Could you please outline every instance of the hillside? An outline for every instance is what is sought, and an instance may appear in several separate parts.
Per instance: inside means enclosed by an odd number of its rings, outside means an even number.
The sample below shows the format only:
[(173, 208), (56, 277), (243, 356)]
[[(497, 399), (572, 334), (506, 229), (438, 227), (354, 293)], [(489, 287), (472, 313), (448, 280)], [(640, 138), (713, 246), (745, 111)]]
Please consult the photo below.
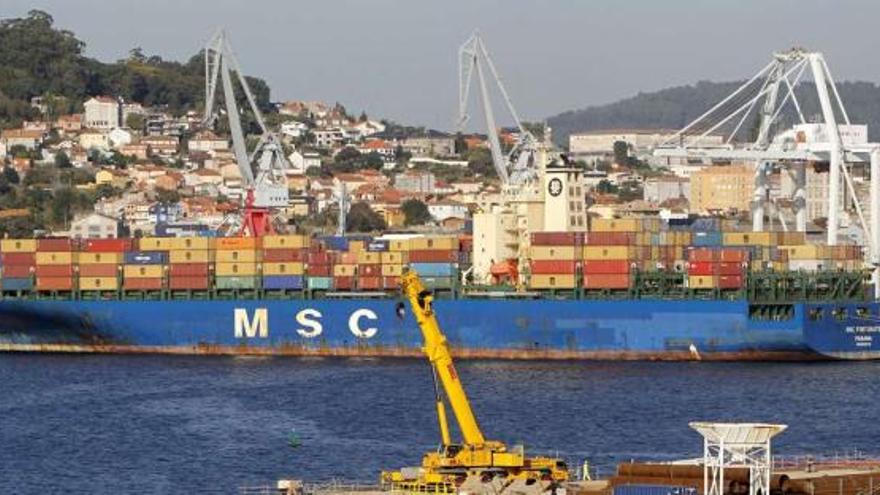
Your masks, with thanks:
[[(77, 38), (72, 32), (54, 27), (54, 19), (45, 12), (33, 10), (24, 18), (0, 19), (0, 128), (17, 125), (20, 120), (36, 117), (36, 110), (30, 106), (30, 98), (41, 95), (54, 115), (81, 110), (81, 104), (88, 96), (105, 94), (119, 96), (130, 102), (135, 102), (152, 107), (164, 107), (174, 114), (196, 109), (204, 102), (204, 57), (200, 52), (185, 63), (164, 60), (158, 56), (145, 56), (139, 48), (133, 48), (126, 59), (111, 63), (103, 62), (84, 56), (85, 43)], [(265, 108), (269, 107), (269, 88), (263, 80), (248, 77), (248, 81), (259, 104)]]
[[(648, 93), (640, 93), (633, 97), (609, 104), (594, 106), (562, 113), (548, 118), (547, 122), (553, 129), (554, 140), (560, 145), (567, 146), (569, 134), (584, 131), (620, 128), (680, 129), (724, 98), (742, 84), (742, 82), (711, 82), (703, 81), (694, 85), (675, 87)], [(880, 139), (880, 86), (869, 82), (842, 82), (837, 85), (852, 122), (868, 124), (871, 140)], [(808, 86), (797, 91), (806, 118), (817, 115), (819, 107), (814, 88)], [(788, 121), (794, 117), (789, 113)], [(742, 129), (751, 129), (749, 125)]]

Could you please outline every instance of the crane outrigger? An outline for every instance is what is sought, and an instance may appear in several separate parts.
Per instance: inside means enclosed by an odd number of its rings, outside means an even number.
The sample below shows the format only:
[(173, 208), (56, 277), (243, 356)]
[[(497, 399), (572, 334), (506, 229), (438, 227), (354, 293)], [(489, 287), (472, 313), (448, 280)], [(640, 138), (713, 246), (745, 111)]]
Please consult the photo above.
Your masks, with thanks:
[[(526, 457), (522, 448), (509, 449), (503, 442), (486, 439), (480, 428), (454, 364), (447, 340), (439, 325), (432, 307), (433, 297), (425, 288), (416, 272), (411, 270), (401, 277), (402, 292), (409, 303), (424, 340), (423, 350), (431, 365), (434, 378), (437, 417), (439, 425), (441, 444), (438, 450), (424, 454), (421, 467), (382, 472), (381, 482), (395, 491), (418, 493), (455, 493), (461, 491), (499, 493), (513, 487), (538, 493), (551, 490), (569, 478), (568, 468), (564, 460), (548, 457)], [(462, 437), (460, 442), (452, 442), (444, 400), (438, 386), (438, 381), (442, 386), (446, 399), (451, 407)], [(467, 483), (467, 490), (462, 488)]]

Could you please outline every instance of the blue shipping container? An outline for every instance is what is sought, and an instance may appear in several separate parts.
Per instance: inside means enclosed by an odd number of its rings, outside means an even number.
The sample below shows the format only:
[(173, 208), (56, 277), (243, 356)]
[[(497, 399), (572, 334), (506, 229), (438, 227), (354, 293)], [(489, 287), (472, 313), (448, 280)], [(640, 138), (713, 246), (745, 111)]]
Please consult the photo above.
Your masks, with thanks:
[(420, 275), (426, 277), (451, 277), (454, 273), (454, 265), (449, 263), (411, 263), (410, 268), (416, 271)]
[(722, 234), (719, 232), (714, 232), (696, 231), (693, 235), (692, 245), (700, 247), (716, 247), (722, 245)]
[(637, 485), (621, 485), (613, 487), (613, 495), (696, 495), (697, 491), (695, 487), (678, 486), (670, 485), (648, 485), (641, 484)]
[(29, 278), (3, 278), (1, 282), (3, 290), (12, 291), (18, 291), (33, 290), (33, 282), (32, 278), (28, 277)]
[(262, 285), (264, 289), (302, 289), (304, 286), (304, 280), (302, 276), (264, 276)]
[(349, 239), (345, 237), (341, 236), (322, 236), (317, 239), (324, 244), (328, 250), (339, 251), (347, 251), (348, 247)]
[(385, 252), (389, 250), (390, 245), (390, 241), (386, 240), (374, 240), (367, 244), (367, 251), (374, 252)]
[(125, 252), (124, 263), (127, 264), (150, 265), (157, 264), (167, 264), (167, 255), (165, 252), (155, 251), (138, 251), (134, 252)]

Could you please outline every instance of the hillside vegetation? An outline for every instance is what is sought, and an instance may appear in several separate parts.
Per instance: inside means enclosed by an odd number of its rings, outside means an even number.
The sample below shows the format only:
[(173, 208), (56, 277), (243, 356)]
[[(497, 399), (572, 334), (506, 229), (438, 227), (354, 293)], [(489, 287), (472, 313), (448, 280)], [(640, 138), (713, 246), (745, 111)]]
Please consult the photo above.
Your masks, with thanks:
[[(565, 112), (546, 119), (553, 130), (554, 140), (561, 145), (567, 145), (569, 134), (586, 131), (620, 128), (670, 129), (680, 129), (734, 91), (744, 82), (703, 82), (692, 85), (675, 87), (638, 95), (617, 102)], [(842, 82), (837, 86), (852, 123), (868, 124), (871, 140), (880, 139), (880, 86), (869, 82)], [(805, 116), (808, 120), (819, 115), (819, 106), (815, 93), (815, 88), (810, 84), (798, 88), (797, 92)], [(754, 128), (753, 124), (743, 126), (743, 138)], [(790, 110), (784, 117), (789, 124), (793, 121), (794, 116)]]
[[(106, 63), (84, 56), (85, 43), (77, 38), (72, 32), (54, 27), (54, 19), (44, 11), (32, 10), (25, 18), (0, 19), (0, 127), (16, 126), (21, 120), (36, 117), (36, 110), (30, 106), (30, 98), (41, 95), (49, 106), (51, 116), (81, 110), (82, 103), (88, 96), (101, 95), (120, 96), (128, 102), (136, 102), (148, 106), (164, 107), (170, 113), (178, 115), (188, 110), (195, 110), (204, 105), (204, 58), (200, 52), (185, 63), (164, 60), (159, 56), (145, 56), (139, 48), (133, 48), (126, 59), (111, 63)], [(268, 109), (269, 89), (263, 80), (248, 77), (248, 81), (259, 104)]]

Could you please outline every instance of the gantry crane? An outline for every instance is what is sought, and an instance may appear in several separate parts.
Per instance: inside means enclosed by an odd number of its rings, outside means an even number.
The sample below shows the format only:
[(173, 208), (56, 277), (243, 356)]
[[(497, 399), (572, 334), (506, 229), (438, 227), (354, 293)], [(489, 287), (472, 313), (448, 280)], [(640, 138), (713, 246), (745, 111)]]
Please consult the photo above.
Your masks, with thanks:
[[(487, 127), (487, 131), (494, 168), (504, 185), (517, 186), (535, 180), (538, 173), (538, 167), (536, 155), (539, 143), (535, 136), (524, 127), (479, 33), (475, 32), (459, 49), (459, 110), (458, 131), (462, 132), (470, 117), (468, 113), (468, 105), (471, 83), (475, 73), (478, 80), (480, 95)], [(518, 139), (506, 156), (502, 151), (486, 78), (486, 70), (488, 70), (496, 85), (510, 115), (518, 129)]]
[[(221, 28), (211, 39), (205, 48), (205, 60), (206, 92), (203, 125), (207, 127), (212, 126), (217, 116), (215, 111), (218, 80), (222, 86), (226, 112), (233, 144), (233, 152), (245, 187), (244, 209), (239, 228), (241, 235), (260, 236), (274, 231), (272, 218), (273, 210), (288, 207), (289, 195), (285, 174), (289, 167), (280, 141), (276, 135), (268, 129), (251, 90), (234, 54), (225, 33)], [(252, 153), (248, 154), (233, 85), (232, 72), (236, 75), (253, 114), (261, 130), (261, 135)], [(253, 172), (256, 164), (256, 176)]]
[[(382, 472), (382, 483), (397, 491), (427, 493), (456, 493), (463, 483), (474, 481), (496, 493), (518, 483), (548, 490), (569, 479), (567, 465), (561, 459), (546, 457), (526, 457), (521, 448), (509, 450), (503, 442), (486, 439), (479, 426), (455, 367), (446, 337), (441, 330), (432, 307), (433, 297), (425, 288), (416, 272), (411, 270), (401, 277), (402, 292), (409, 303), (424, 340), (423, 350), (431, 365), (434, 381), (437, 414), (441, 443), (438, 451), (426, 453), (419, 468)], [(453, 442), (447, 419), (446, 404), (438, 386), (438, 381), (442, 386), (445, 397), (451, 407), (462, 437), (460, 442)]]

